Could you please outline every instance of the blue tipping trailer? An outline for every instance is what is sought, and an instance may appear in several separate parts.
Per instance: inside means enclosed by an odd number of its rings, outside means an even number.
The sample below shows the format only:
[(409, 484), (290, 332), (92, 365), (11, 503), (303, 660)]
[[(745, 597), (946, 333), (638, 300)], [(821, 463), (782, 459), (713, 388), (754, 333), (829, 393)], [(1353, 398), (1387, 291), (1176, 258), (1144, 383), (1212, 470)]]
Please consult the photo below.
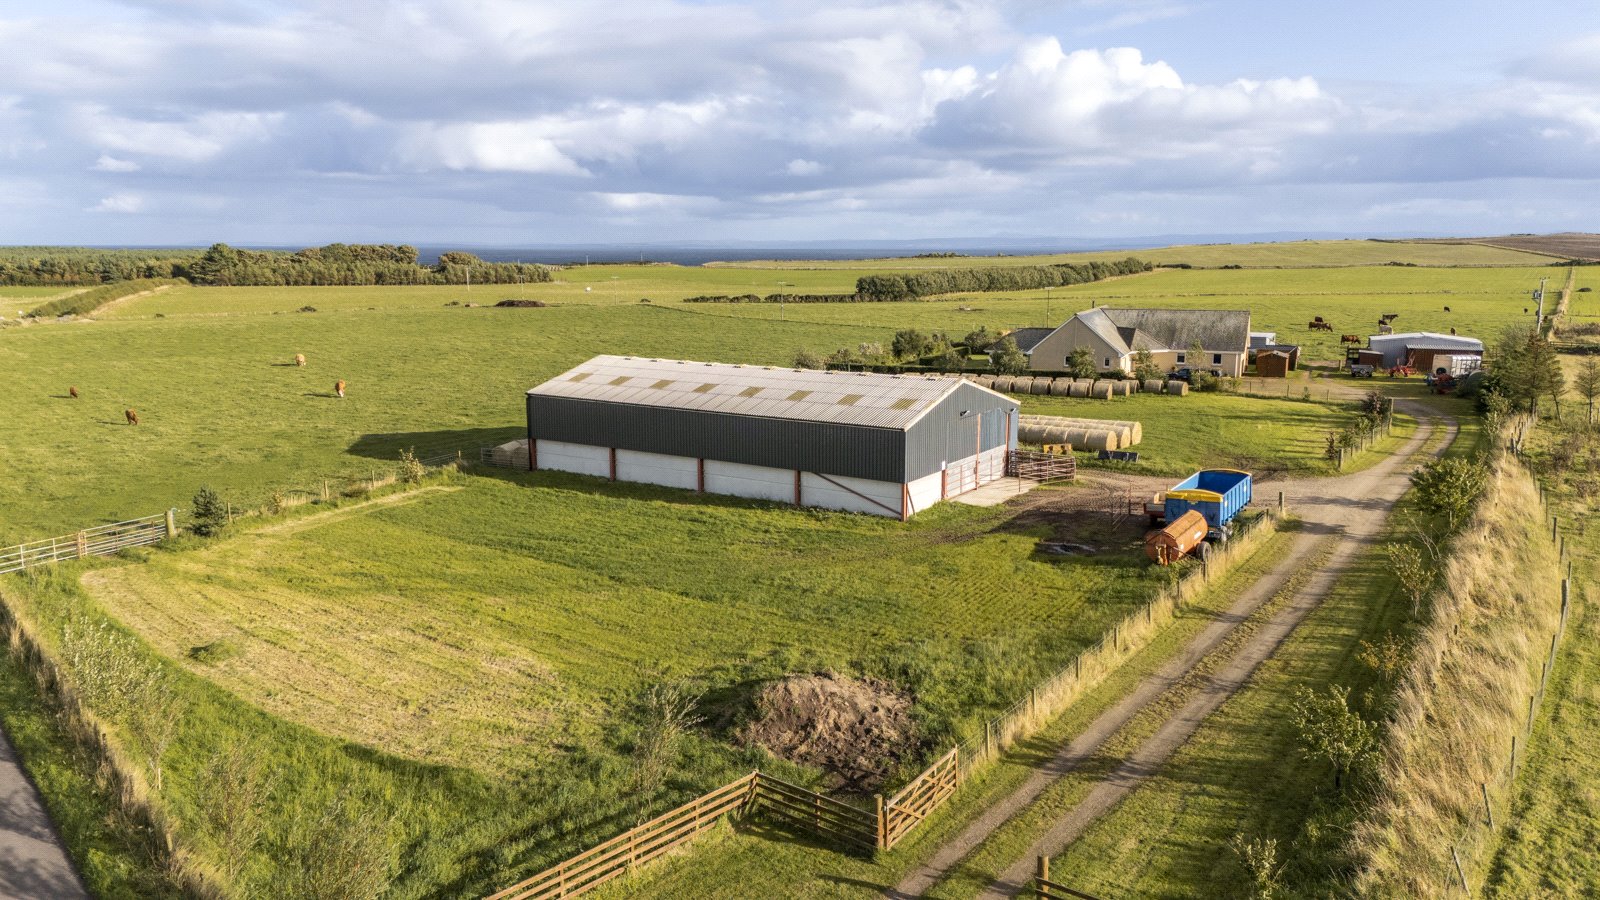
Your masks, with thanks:
[(1252, 478), (1250, 473), (1231, 469), (1209, 469), (1199, 471), (1165, 492), (1164, 509), (1166, 522), (1173, 522), (1189, 510), (1200, 512), (1214, 533), (1225, 538), (1227, 525), (1252, 500)]

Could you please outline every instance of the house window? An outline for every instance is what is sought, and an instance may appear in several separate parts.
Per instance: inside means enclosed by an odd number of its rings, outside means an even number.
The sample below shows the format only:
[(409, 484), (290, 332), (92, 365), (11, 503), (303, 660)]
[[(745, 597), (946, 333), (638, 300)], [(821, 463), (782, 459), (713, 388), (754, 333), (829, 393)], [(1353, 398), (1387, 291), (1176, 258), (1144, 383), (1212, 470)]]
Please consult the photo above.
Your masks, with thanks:
[(1216, 352), (1213, 356), (1213, 365), (1221, 365), (1223, 360), (1222, 358), (1222, 354)]
[(1103, 367), (1110, 367), (1111, 361), (1109, 357), (1103, 358)]
[(1178, 364), (1182, 364), (1186, 362), (1186, 354), (1181, 352), (1176, 354), (1176, 361)]

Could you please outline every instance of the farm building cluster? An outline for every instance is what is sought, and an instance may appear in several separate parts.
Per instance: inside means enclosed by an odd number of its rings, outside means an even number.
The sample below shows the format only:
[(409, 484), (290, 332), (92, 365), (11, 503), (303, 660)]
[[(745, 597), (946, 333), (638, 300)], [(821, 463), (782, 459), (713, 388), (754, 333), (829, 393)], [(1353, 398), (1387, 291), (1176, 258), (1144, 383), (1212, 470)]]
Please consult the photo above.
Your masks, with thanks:
[(964, 379), (837, 372), (600, 355), (526, 392), (527, 438), (502, 452), (525, 453), (528, 467), (819, 507), (906, 518), (937, 503), (1002, 478), (1017, 441), (1019, 410), (1016, 400)]
[[(1250, 343), (1250, 313), (1246, 310), (1201, 310), (1097, 307), (1080, 312), (1055, 329), (1020, 329), (1011, 335), (1034, 371), (1061, 371), (1070, 365), (1074, 351), (1087, 348), (1099, 371), (1133, 373), (1139, 352), (1147, 351), (1155, 364), (1163, 369), (1202, 368), (1237, 377), (1244, 374)], [(1197, 345), (1202, 350), (1197, 359), (1192, 349)]]

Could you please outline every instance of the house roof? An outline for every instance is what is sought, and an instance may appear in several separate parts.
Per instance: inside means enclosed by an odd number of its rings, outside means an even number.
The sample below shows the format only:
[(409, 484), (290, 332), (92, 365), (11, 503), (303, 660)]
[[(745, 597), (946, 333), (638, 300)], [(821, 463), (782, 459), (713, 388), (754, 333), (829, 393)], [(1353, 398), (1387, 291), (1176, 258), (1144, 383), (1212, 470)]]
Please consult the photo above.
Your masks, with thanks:
[(1482, 349), (1482, 341), (1475, 338), (1431, 332), (1409, 332), (1369, 336), (1369, 345), (1376, 344), (1398, 343), (1403, 346), (1418, 348), (1432, 348), (1453, 347)]
[(1166, 349), (1181, 350), (1196, 342), (1208, 350), (1244, 350), (1248, 343), (1250, 313), (1246, 310), (1164, 309), (1128, 308), (1121, 309), (1101, 308), (1103, 312), (1120, 328), (1132, 328), (1147, 335)]
[(689, 409), (730, 414), (897, 429), (905, 429), (965, 382), (959, 379), (924, 376), (853, 373), (616, 356), (598, 356), (529, 390), (527, 394), (624, 404)]
[(1006, 334), (1005, 337), (1011, 337), (1021, 351), (1025, 353), (1029, 352), (1041, 341), (1056, 329), (1048, 327), (1027, 327), (1016, 329)]

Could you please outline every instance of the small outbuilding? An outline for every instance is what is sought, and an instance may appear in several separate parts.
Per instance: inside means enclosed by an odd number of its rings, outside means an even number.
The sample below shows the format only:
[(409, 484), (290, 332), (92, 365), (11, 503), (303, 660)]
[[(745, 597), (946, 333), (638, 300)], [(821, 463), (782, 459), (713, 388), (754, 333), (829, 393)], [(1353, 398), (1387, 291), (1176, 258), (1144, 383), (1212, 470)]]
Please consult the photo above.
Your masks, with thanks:
[(1381, 354), (1380, 367), (1387, 368), (1403, 365), (1410, 365), (1421, 371), (1433, 371), (1432, 363), (1434, 355), (1457, 356), (1475, 356), (1481, 358), (1484, 349), (1481, 341), (1470, 337), (1428, 332), (1411, 332), (1387, 335), (1374, 335), (1369, 338), (1368, 348)]
[(1293, 362), (1289, 353), (1275, 349), (1258, 351), (1256, 355), (1256, 373), (1258, 377), (1285, 378), (1293, 367)]
[(1003, 477), (1017, 441), (1018, 405), (1012, 398), (966, 380), (937, 377), (836, 372), (600, 355), (526, 392), (529, 469), (549, 469), (708, 492), (905, 518), (937, 503)]

